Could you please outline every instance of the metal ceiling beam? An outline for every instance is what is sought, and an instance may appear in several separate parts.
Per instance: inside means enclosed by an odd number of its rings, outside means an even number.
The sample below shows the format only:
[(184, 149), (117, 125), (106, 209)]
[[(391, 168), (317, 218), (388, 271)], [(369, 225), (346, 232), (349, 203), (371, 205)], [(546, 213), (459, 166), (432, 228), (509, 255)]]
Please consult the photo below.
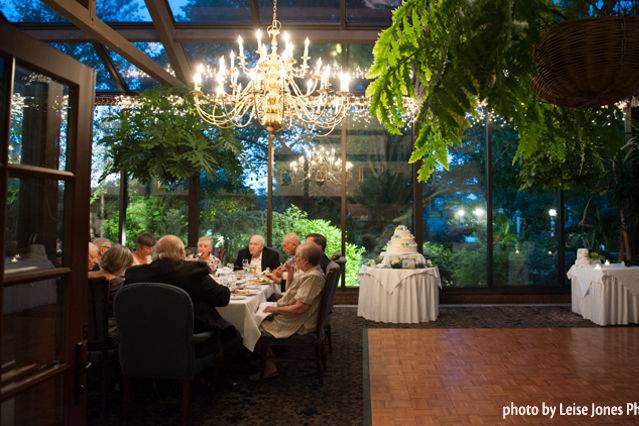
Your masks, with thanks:
[(160, 39), (164, 46), (171, 65), (177, 77), (184, 82), (188, 83), (192, 74), (190, 65), (183, 48), (174, 38), (174, 23), (172, 13), (169, 8), (168, 3), (164, 0), (146, 0), (146, 4)]
[(128, 92), (128, 86), (118, 71), (111, 57), (108, 53), (106, 49), (102, 44), (97, 42), (93, 42), (94, 49), (104, 64), (107, 70), (111, 76), (115, 84), (118, 91), (123, 92)]
[(340, 29), (345, 31), (346, 27), (346, 0), (340, 0)]
[(97, 41), (106, 45), (120, 54), (151, 77), (166, 85), (177, 86), (184, 85), (181, 81), (166, 71), (159, 65), (141, 51), (134, 47), (128, 40), (115, 30), (101, 20), (96, 17), (91, 15), (89, 10), (75, 0), (43, 0), (46, 4), (59, 14), (63, 16), (70, 21), (81, 30), (86, 33), (89, 39)]
[[(334, 24), (323, 26), (309, 26), (287, 25), (287, 29), (294, 38), (297, 33), (300, 37), (307, 36), (315, 43), (326, 42), (361, 43), (372, 43), (377, 40), (378, 34), (384, 28), (354, 27), (350, 26), (345, 30)], [(173, 34), (175, 42), (234, 42), (238, 35), (245, 35), (247, 39), (252, 39), (254, 26), (231, 27), (217, 27), (213, 28), (189, 24), (185, 25), (176, 24)], [(45, 41), (62, 41), (71, 42), (90, 41), (93, 37), (69, 25), (48, 25), (16, 24), (19, 28), (35, 38)], [(152, 24), (111, 24), (115, 31), (124, 38), (130, 41), (143, 41), (147, 42), (160, 41), (159, 34)]]

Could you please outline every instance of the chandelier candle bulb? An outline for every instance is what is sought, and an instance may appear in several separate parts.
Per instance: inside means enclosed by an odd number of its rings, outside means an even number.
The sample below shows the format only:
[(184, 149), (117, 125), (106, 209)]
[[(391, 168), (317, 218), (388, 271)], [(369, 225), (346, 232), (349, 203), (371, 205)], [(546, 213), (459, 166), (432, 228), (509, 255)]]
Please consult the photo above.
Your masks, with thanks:
[(257, 42), (258, 50), (260, 50), (262, 45), (261, 38), (262, 40), (262, 31), (259, 29), (257, 29), (255, 34)]

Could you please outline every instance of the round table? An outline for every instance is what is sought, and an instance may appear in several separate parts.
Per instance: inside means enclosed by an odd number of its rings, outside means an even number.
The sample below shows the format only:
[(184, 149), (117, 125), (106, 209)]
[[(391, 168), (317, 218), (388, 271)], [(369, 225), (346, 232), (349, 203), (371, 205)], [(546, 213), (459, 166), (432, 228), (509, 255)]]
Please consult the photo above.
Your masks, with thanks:
[(415, 323), (433, 321), (437, 319), (439, 308), (439, 291), (441, 283), (438, 267), (419, 269), (397, 269), (368, 267), (364, 266), (359, 270), (360, 280), (358, 307), (358, 315), (372, 321), (395, 323)]

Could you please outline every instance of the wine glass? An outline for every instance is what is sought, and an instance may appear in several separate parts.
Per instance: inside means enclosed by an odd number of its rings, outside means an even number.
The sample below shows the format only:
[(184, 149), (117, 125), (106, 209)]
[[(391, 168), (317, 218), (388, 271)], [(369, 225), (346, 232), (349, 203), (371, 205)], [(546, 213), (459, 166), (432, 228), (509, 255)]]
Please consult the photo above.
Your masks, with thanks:
[(249, 263), (248, 259), (244, 259), (242, 262), (242, 268), (245, 272), (246, 273), (248, 271)]

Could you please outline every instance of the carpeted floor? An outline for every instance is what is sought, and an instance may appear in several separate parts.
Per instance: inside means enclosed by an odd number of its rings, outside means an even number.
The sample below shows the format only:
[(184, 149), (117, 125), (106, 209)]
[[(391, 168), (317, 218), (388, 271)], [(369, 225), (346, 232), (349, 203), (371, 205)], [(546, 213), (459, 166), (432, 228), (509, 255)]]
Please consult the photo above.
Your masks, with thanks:
[[(372, 327), (401, 328), (408, 327), (473, 328), (570, 327), (598, 327), (592, 323), (571, 312), (569, 305), (555, 306), (489, 306), (463, 307), (447, 306), (441, 307), (439, 319), (434, 322), (415, 325), (404, 325), (373, 323), (357, 317), (355, 307), (335, 307), (333, 317), (333, 352), (329, 357), (327, 374), (324, 386), (319, 386), (311, 351), (305, 358), (286, 353), (278, 362), (281, 372), (280, 377), (265, 383), (255, 384), (247, 381), (248, 371), (240, 372), (241, 387), (237, 390), (202, 390), (195, 393), (192, 403), (192, 422), (196, 425), (234, 425), (238, 424), (255, 425), (267, 424), (308, 425), (322, 424), (337, 425), (362, 424), (362, 335), (363, 329)], [(179, 388), (168, 383), (156, 384), (143, 382), (134, 387), (129, 424), (138, 425), (172, 425), (177, 423), (179, 416)], [(109, 398), (109, 415), (101, 420), (99, 393), (91, 389), (90, 394), (88, 424), (98, 424), (103, 420), (108, 424), (117, 424), (121, 395), (115, 391)]]

